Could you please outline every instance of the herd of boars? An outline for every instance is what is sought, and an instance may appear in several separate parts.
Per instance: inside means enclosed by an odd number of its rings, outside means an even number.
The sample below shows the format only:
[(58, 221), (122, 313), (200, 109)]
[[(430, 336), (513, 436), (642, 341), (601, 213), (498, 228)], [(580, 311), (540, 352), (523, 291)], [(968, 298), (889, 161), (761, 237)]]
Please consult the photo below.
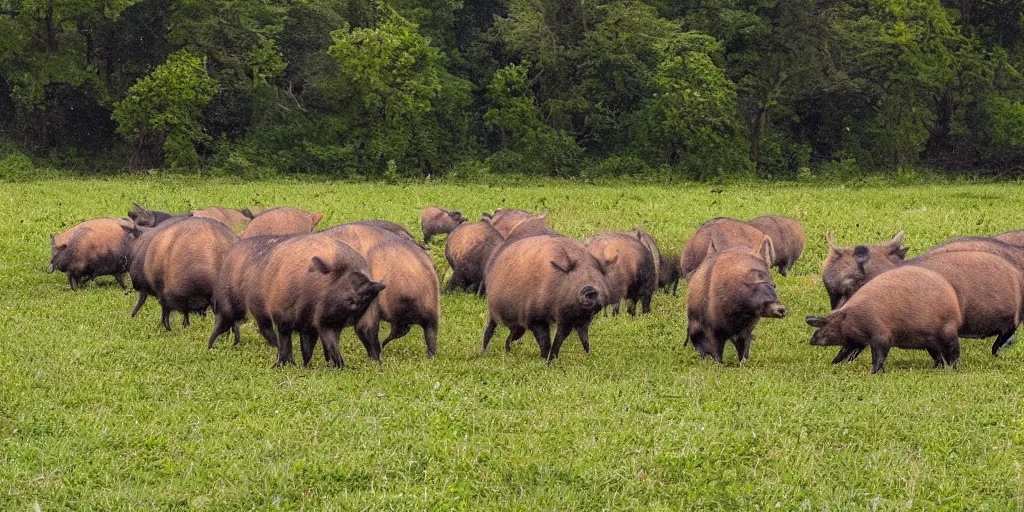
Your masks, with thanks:
[[(277, 349), (276, 365), (294, 364), (293, 335), (298, 334), (303, 364), (308, 366), (318, 340), (329, 365), (344, 366), (338, 340), (343, 329), (351, 326), (371, 359), (380, 361), (383, 347), (420, 326), (429, 358), (437, 353), (441, 287), (438, 274), (424, 247), (403, 226), (384, 220), (362, 220), (315, 231), (323, 215), (289, 207), (235, 209), (212, 207), (176, 215), (132, 205), (127, 218), (90, 219), (51, 237), (50, 271), (64, 271), (72, 291), (99, 276), (112, 276), (126, 291), (125, 273), (139, 297), (130, 314), (135, 317), (151, 295), (161, 305), (161, 326), (171, 331), (171, 312), (180, 312), (187, 328), (190, 314), (214, 313), (209, 348), (227, 332), (240, 343), (239, 325), (250, 317), (268, 345)], [(642, 229), (597, 234), (582, 242), (551, 229), (546, 211), (539, 215), (520, 209), (499, 209), (469, 223), (461, 212), (430, 206), (421, 212), (423, 244), (445, 234), (444, 256), (452, 270), (444, 291), (463, 290), (487, 297), (487, 319), (481, 342), (485, 353), (498, 325), (507, 327), (506, 351), (529, 330), (547, 362), (558, 357), (563, 342), (575, 332), (587, 354), (590, 350), (589, 326), (602, 309), (616, 316), (623, 301), (630, 315), (650, 312), (652, 298), (659, 287), (676, 295), (679, 279), (686, 279), (687, 344), (721, 364), (726, 343), (733, 342), (741, 367), (748, 356), (760, 318), (782, 318), (788, 313), (776, 290), (770, 268), (785, 277), (804, 251), (805, 231), (797, 220), (771, 215), (745, 221), (723, 217), (706, 221), (676, 254), (661, 251), (654, 237)], [(841, 347), (832, 364), (853, 361), (866, 347), (871, 349), (872, 373), (883, 372), (890, 347), (927, 350), (936, 367), (959, 365), (961, 338), (994, 338), (993, 355), (1012, 338), (1024, 315), (1024, 231), (948, 240), (909, 260), (901, 231), (887, 242), (839, 247), (830, 232), (822, 276), (832, 310), (825, 316), (807, 316), (804, 321), (814, 329), (810, 345)], [(378, 337), (382, 321), (391, 327), (383, 341)]]

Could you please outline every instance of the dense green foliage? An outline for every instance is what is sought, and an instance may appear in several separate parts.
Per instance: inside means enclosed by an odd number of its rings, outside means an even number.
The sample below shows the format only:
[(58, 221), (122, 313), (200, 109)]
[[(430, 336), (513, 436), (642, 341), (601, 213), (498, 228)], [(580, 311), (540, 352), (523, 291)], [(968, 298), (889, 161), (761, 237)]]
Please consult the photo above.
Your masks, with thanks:
[[(0, 183), (0, 372), (0, 504), (3, 510), (769, 510), (1008, 510), (1024, 503), (1024, 397), (1024, 353), (1019, 342), (993, 359), (989, 340), (964, 340), (960, 369), (934, 370), (925, 352), (893, 349), (884, 375), (870, 375), (867, 353), (852, 365), (830, 366), (834, 351), (811, 346), (804, 316), (829, 309), (820, 276), (827, 230), (835, 230), (840, 244), (884, 240), (902, 228), (913, 255), (950, 236), (993, 233), (1022, 227), (1019, 212), (1024, 187), (1012, 184), (850, 188), (775, 185), (727, 186), (713, 194), (710, 186), (580, 186), (391, 185), (321, 182), (121, 178)], [(127, 316), (134, 301), (107, 277), (72, 293), (62, 275), (43, 273), (49, 257), (49, 235), (86, 218), (123, 214), (132, 200), (174, 212), (207, 205), (236, 206), (288, 204), (325, 213), (323, 227), (362, 218), (393, 219), (416, 233), (419, 208), (429, 204), (458, 208), (471, 217), (497, 206), (550, 209), (552, 226), (574, 237), (643, 225), (668, 249), (678, 248), (703, 220), (722, 214), (745, 218), (776, 212), (799, 218), (808, 231), (808, 249), (787, 278), (772, 273), (790, 316), (758, 325), (751, 358), (741, 369), (731, 348), (719, 367), (685, 346), (684, 283), (677, 298), (658, 292), (650, 316), (597, 317), (591, 330), (592, 354), (585, 356), (575, 336), (568, 340), (558, 361), (548, 368), (529, 334), (506, 355), (502, 350), (503, 328), (486, 356), (479, 353), (487, 304), (479, 297), (461, 293), (443, 295), (438, 356), (427, 361), (420, 328), (385, 347), (383, 366), (370, 361), (350, 328), (343, 333), (341, 348), (348, 368), (328, 368), (317, 350), (312, 368), (271, 368), (275, 355), (249, 323), (237, 347), (226, 337), (207, 350), (212, 320), (193, 317), (191, 327), (163, 332), (153, 299), (134, 320)], [(449, 276), (440, 239), (428, 248), (440, 274)]]
[[(668, 2), (663, 0), (217, 0), (65, 0), (0, 0), (0, 138), (5, 148), (43, 157), (76, 157), (90, 167), (106, 161), (131, 167), (175, 166), (393, 177), (484, 171), (558, 176), (654, 173), (692, 178), (750, 174), (784, 179), (841, 169), (871, 171), (923, 166), (985, 173), (1018, 171), (1024, 164), (1024, 37), (1024, 0), (716, 0)], [(195, 98), (180, 98), (180, 88), (201, 79)], [(186, 65), (174, 63), (183, 54), (198, 60)]]

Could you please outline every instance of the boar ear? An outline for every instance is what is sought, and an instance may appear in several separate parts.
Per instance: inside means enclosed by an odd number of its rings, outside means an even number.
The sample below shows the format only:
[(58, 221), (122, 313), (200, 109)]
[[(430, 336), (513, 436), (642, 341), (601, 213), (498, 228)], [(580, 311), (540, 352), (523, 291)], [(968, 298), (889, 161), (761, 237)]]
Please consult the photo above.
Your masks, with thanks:
[(827, 321), (825, 317), (815, 316), (806, 316), (805, 321), (808, 325), (817, 329), (824, 327), (826, 325)]
[(758, 256), (765, 261), (767, 265), (771, 266), (774, 261), (775, 252), (773, 243), (770, 237), (765, 236), (762, 241), (758, 249)]
[(311, 265), (308, 271), (311, 272), (318, 272), (323, 274), (327, 274), (332, 273), (330, 269), (324, 261), (320, 257), (314, 256), (311, 261)]
[(488, 212), (482, 212), (481, 215), (480, 220), (483, 221), (488, 221), (492, 218), (492, 214)]
[(889, 249), (889, 254), (898, 258), (904, 260), (910, 248), (902, 246), (902, 240), (904, 236), (904, 231), (900, 230), (893, 238), (893, 239), (886, 243)]
[(571, 273), (576, 268), (576, 262), (572, 260), (566, 252), (562, 249), (560, 258), (557, 259), (560, 261), (551, 260), (552, 267), (561, 272), (567, 274)]
[(56, 246), (55, 241), (55, 235), (51, 234), (50, 235), (51, 248), (53, 248)]
[(129, 235), (133, 237), (138, 237), (140, 233), (138, 227), (134, 225), (134, 224), (130, 226), (121, 224), (121, 227), (124, 232)]
[(379, 294), (386, 287), (384, 283), (375, 281), (370, 281), (367, 286), (370, 290), (374, 292)]
[(549, 213), (549, 211), (548, 210), (544, 210), (541, 214), (537, 216), (538, 218), (545, 219), (548, 217)]
[(140, 213), (145, 212), (146, 210), (135, 202), (133, 202), (132, 205), (132, 209), (130, 210), (131, 212)]
[(319, 222), (320, 222), (324, 215), (321, 211), (312, 215), (311, 224), (312, 228), (315, 228)]
[(716, 254), (718, 251), (716, 246), (715, 245), (713, 238), (709, 241), (709, 243), (708, 248), (705, 259), (709, 258)]
[(826, 235), (826, 241), (828, 245), (831, 252), (838, 252), (838, 248), (834, 241), (834, 233), (830, 230)]
[(244, 216), (249, 219), (253, 219), (254, 218), (254, 214), (252, 212), (249, 208), (239, 210), (239, 212)]

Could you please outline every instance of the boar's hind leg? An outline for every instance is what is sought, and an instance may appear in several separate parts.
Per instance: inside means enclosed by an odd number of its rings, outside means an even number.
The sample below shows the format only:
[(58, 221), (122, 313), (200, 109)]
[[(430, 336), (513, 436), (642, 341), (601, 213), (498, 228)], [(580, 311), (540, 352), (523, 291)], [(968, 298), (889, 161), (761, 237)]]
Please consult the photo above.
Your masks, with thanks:
[(519, 340), (525, 333), (526, 329), (520, 326), (514, 326), (510, 328), (510, 333), (505, 341), (505, 349), (506, 353), (511, 352), (512, 347), (512, 343)]
[(488, 346), (491, 339), (493, 337), (494, 331), (497, 325), (493, 318), (489, 316), (488, 318), (488, 322), (485, 327), (483, 334), (482, 341), (482, 352), (485, 353), (487, 352)]
[(171, 331), (170, 317), (172, 310), (170, 307), (162, 303), (161, 304), (161, 323), (166, 331)]
[(399, 323), (397, 324), (392, 324), (391, 329), (388, 335), (381, 343), (382, 350), (390, 342), (405, 336), (411, 330), (411, 324)]
[(938, 349), (928, 348), (927, 351), (933, 360), (933, 368), (939, 368), (945, 366), (946, 362), (942, 354)]
[(578, 335), (585, 353), (589, 354), (591, 349), (590, 345), (589, 334), (589, 329), (591, 320), (590, 320), (576, 327), (576, 331)]
[[(316, 332), (300, 331), (299, 335), (300, 343), (300, 349), (304, 366), (309, 367), (315, 347), (318, 336)], [(325, 343), (325, 359), (327, 355), (327, 349)]]
[(1015, 333), (1016, 326), (1008, 331), (1000, 334), (995, 341), (992, 346), (992, 355), (997, 356), (1001, 348), (1008, 343)]
[(548, 359), (551, 350), (550, 335), (550, 325), (545, 322), (531, 324), (530, 329), (534, 336), (540, 348), (541, 357), (546, 360)]
[(145, 303), (148, 296), (148, 293), (142, 290), (138, 291), (138, 299), (130, 314), (130, 317), (133, 318), (137, 315), (143, 304)]
[[(232, 329), (233, 325), (231, 321), (225, 316), (217, 315), (215, 319), (215, 322), (213, 330), (208, 341), (208, 348), (212, 349), (217, 338)], [(234, 327), (238, 327), (235, 324)]]
[(325, 359), (328, 363), (340, 368), (344, 368), (344, 361), (340, 352), (339, 343), (340, 331), (326, 329), (322, 329), (319, 333), (321, 343), (324, 353)]
[(265, 340), (268, 346), (277, 348), (277, 337), (274, 331), (273, 326), (269, 318), (261, 317), (256, 317), (255, 321), (258, 331)]
[(294, 365), (295, 363), (292, 351), (292, 331), (290, 330), (284, 329), (278, 326), (278, 340), (277, 344), (278, 348), (278, 358), (274, 366), (279, 367), (289, 364)]
[(889, 347), (881, 344), (874, 344), (871, 346), (872, 366), (871, 374), (885, 373), (885, 363), (888, 355)]
[(121, 288), (127, 292), (128, 288), (125, 282), (125, 274), (121, 273), (117, 273), (119, 274), (114, 274), (114, 277), (116, 281), (120, 286)]
[(182, 328), (186, 328), (190, 326), (190, 319), (189, 314), (191, 313), (187, 310), (186, 309), (183, 313)]
[(437, 345), (438, 327), (436, 322), (431, 321), (421, 325), (424, 333), (424, 337), (426, 348), (428, 358), (432, 358), (436, 355), (437, 349)]
[(556, 333), (549, 352), (548, 362), (550, 363), (553, 359), (558, 358), (561, 346), (566, 338), (572, 331), (572, 326), (569, 324), (559, 324), (557, 327)]
[(72, 274), (68, 273), (66, 276), (69, 286), (72, 291), (76, 291), (76, 281)]
[(946, 365), (954, 369), (958, 368), (960, 357), (960, 346), (957, 334), (951, 330), (951, 332), (945, 333), (940, 341), (942, 356), (945, 360)]
[(845, 362), (851, 362), (855, 360), (864, 349), (864, 346), (845, 345), (839, 351), (832, 361), (833, 365)]
[(381, 357), (382, 347), (379, 338), (379, 318), (372, 310), (368, 310), (359, 321), (355, 328), (357, 336), (363, 344), (367, 352), (368, 357), (381, 363)]

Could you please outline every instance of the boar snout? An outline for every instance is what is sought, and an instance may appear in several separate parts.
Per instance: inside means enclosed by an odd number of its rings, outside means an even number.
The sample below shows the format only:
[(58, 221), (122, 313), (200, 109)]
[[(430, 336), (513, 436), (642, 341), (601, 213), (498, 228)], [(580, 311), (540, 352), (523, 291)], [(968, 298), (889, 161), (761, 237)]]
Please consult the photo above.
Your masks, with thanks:
[(787, 310), (786, 306), (780, 302), (775, 302), (767, 305), (765, 309), (765, 313), (763, 316), (770, 318), (783, 318), (786, 316)]
[(579, 300), (582, 305), (587, 308), (599, 309), (601, 307), (600, 300), (600, 293), (594, 286), (586, 285), (581, 290), (579, 296)]

